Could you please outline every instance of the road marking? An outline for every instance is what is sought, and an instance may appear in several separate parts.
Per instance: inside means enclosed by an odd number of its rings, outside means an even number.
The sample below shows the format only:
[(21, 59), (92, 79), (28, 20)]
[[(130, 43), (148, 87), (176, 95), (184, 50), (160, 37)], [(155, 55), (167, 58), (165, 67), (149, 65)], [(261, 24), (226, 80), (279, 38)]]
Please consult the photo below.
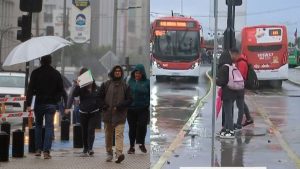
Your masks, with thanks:
[(300, 86), (300, 82), (289, 79), (288, 80), (289, 82), (295, 85)]
[(210, 85), (209, 89), (203, 97), (197, 100), (196, 105), (198, 105), (195, 109), (193, 113), (189, 119), (177, 135), (175, 139), (168, 148), (160, 157), (158, 161), (152, 168), (155, 169), (161, 169), (169, 158), (170, 158), (173, 153), (182, 142), (186, 133), (188, 132), (188, 127), (189, 129), (191, 125), (197, 116), (198, 115), (198, 111), (203, 105), (204, 104), (203, 101), (207, 99), (207, 98), (210, 94), (212, 90), (213, 85), (212, 84), (212, 79), (209, 75), (208, 72), (210, 71), (207, 71), (206, 73), (207, 79), (208, 77), (210, 83), (208, 84)]
[(256, 102), (251, 99), (253, 104), (254, 104), (257, 109), (259, 114), (263, 117), (266, 123), (270, 126), (281, 146), (287, 153), (289, 157), (295, 164), (297, 168), (298, 169), (300, 169), (300, 158), (292, 149), (287, 142), (283, 137), (279, 130), (277, 128), (272, 122), (269, 118), (267, 112), (263, 109), (265, 108), (260, 108)]

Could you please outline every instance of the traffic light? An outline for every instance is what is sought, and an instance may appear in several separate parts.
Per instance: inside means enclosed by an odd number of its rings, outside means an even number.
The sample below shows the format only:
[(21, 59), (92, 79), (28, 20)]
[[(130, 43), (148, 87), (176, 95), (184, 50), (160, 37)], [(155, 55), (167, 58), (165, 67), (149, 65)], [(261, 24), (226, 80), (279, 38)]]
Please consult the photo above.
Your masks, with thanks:
[(42, 5), (43, 1), (41, 0), (20, 0), (20, 10), (24, 12), (41, 12), (42, 8)]
[(21, 27), (21, 30), (18, 30), (17, 33), (17, 40), (19, 40), (23, 42), (31, 38), (31, 16), (29, 15), (23, 15), (19, 17), (18, 18), (18, 27)]
[(51, 36), (55, 35), (54, 34), (54, 27), (52, 26), (47, 26), (46, 29), (46, 35)]

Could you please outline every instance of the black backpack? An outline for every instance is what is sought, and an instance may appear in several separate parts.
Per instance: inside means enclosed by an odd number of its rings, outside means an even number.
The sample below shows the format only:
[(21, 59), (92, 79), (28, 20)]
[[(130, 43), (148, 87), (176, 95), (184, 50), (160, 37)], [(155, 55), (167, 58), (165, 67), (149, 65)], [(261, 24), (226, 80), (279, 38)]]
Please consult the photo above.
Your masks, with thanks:
[(248, 63), (247, 60), (246, 60), (242, 58), (243, 59), (238, 60), (240, 61), (244, 61), (246, 62), (248, 66), (247, 79), (245, 81), (245, 88), (250, 90), (254, 90), (259, 88), (259, 81), (257, 77), (256, 73), (252, 64)]
[(252, 90), (260, 88), (259, 87), (259, 81), (257, 77), (256, 73), (253, 67), (253, 65), (248, 63), (248, 69), (247, 78), (245, 82), (245, 88), (248, 89)]

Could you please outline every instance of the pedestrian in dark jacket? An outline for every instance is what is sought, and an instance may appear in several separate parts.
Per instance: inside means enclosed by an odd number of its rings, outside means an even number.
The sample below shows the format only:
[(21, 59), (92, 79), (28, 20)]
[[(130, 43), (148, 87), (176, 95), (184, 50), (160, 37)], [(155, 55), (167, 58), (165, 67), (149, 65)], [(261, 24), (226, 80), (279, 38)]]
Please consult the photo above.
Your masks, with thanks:
[(237, 106), (239, 110), (239, 114), (243, 114), (244, 113), (244, 109), (243, 107), (244, 103), (243, 98), (244, 94), (244, 90), (233, 90), (228, 88), (227, 86), (229, 79), (229, 67), (224, 65), (226, 64), (231, 65), (233, 64), (233, 60), (238, 56), (239, 52), (235, 49), (230, 49), (232, 50), (224, 51), (221, 55), (219, 61), (217, 77), (216, 81), (217, 85), (222, 87), (223, 113), (225, 117), (224, 118), (224, 126), (220, 133), (220, 137), (227, 138), (234, 138), (233, 114), (233, 104), (236, 99), (237, 103)]
[[(79, 97), (79, 102), (80, 121), (82, 129), (83, 151), (83, 156), (87, 156), (88, 155), (92, 156), (94, 153), (93, 149), (93, 145), (95, 138), (95, 129), (100, 120), (100, 108), (103, 104), (103, 100), (101, 100), (99, 86), (98, 88), (96, 84), (94, 80), (92, 83), (84, 87), (80, 87), (78, 83), (78, 82), (70, 96), (68, 100), (67, 108), (66, 113), (69, 113), (74, 99), (74, 97)], [(89, 70), (86, 68), (82, 68), (79, 74), (81, 75)]]
[(132, 72), (128, 82), (131, 92), (132, 98), (133, 96), (133, 101), (128, 110), (127, 119), (129, 126), (130, 149), (128, 150), (128, 154), (134, 154), (135, 152), (135, 143), (140, 144), (139, 146), (140, 150), (144, 153), (148, 153), (147, 152), (145, 145), (145, 139), (147, 131), (147, 125), (150, 118), (149, 106), (150, 100), (150, 83), (148, 78), (147, 80), (147, 75), (146, 75), (144, 66), (142, 64), (138, 64)]
[(112, 146), (113, 140), (113, 134), (115, 130), (116, 148), (116, 163), (119, 163), (125, 159), (123, 152), (123, 148), (124, 130), (127, 114), (128, 107), (132, 102), (131, 94), (130, 93), (130, 89), (126, 83), (123, 79), (124, 73), (121, 66), (115, 66), (109, 74), (110, 79), (102, 84), (100, 88), (101, 97), (104, 101), (103, 114), (103, 120), (105, 124), (104, 129), (105, 127), (105, 139), (106, 145), (107, 157), (106, 161), (111, 162), (113, 158), (113, 151)]
[[(31, 75), (29, 84), (27, 92), (27, 110), (31, 112), (31, 104), (34, 94), (36, 97), (34, 105), (35, 123), (36, 121), (35, 130), (35, 140), (36, 156), (41, 156), (41, 151), (43, 151), (44, 157), (46, 160), (51, 158), (50, 152), (52, 145), (52, 141), (54, 129), (54, 125), (53, 123), (54, 117), (56, 110), (57, 105), (61, 100), (63, 96), (65, 104), (67, 100), (67, 95), (63, 85), (63, 81), (60, 73), (50, 65), (52, 60), (50, 55), (46, 56), (42, 57), (40, 62), (41, 66), (33, 71)], [(45, 115), (45, 130), (44, 143), (42, 143), (42, 135), (43, 119)]]

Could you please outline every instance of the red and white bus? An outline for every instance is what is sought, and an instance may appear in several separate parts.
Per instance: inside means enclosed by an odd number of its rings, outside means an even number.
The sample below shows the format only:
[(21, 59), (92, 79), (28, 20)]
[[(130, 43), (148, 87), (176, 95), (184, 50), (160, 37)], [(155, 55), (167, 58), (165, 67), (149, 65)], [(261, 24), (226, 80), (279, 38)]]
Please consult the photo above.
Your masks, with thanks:
[(159, 81), (165, 76), (176, 76), (191, 77), (198, 81), (200, 73), (200, 47), (203, 43), (203, 38), (199, 36), (201, 31), (202, 34), (202, 29), (198, 21), (192, 18), (188, 17), (176, 16), (170, 17), (164, 17), (156, 19), (151, 25), (151, 51), (152, 75), (156, 76), (156, 80)]
[(270, 82), (271, 85), (276, 88), (280, 88), (282, 85), (282, 81), (288, 79), (288, 61), (287, 63), (288, 55), (288, 51), (287, 30), (285, 26), (279, 25), (259, 25), (257, 26), (246, 27), (242, 29), (241, 52), (248, 58), (248, 62), (252, 64), (257, 74), (258, 78), (262, 83), (266, 82)]

